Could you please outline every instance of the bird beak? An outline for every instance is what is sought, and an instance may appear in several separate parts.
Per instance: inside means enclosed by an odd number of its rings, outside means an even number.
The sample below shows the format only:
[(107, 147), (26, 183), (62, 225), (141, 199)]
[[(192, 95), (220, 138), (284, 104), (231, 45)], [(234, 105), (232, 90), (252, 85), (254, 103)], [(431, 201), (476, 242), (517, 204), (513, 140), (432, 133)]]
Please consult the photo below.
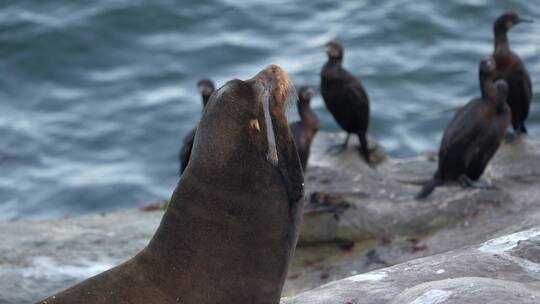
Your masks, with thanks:
[(519, 18), (517, 21), (517, 23), (534, 23), (533, 19), (525, 18)]

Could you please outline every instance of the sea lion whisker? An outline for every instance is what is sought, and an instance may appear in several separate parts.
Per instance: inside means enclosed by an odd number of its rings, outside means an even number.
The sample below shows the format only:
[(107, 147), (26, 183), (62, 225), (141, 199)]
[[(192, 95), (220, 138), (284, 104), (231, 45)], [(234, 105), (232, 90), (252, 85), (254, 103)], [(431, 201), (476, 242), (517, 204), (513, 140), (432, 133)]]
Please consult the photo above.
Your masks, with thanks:
[(287, 108), (294, 107), (296, 106), (299, 101), (295, 86), (290, 78), (288, 78), (285, 87), (284, 95), (285, 97), (285, 104)]

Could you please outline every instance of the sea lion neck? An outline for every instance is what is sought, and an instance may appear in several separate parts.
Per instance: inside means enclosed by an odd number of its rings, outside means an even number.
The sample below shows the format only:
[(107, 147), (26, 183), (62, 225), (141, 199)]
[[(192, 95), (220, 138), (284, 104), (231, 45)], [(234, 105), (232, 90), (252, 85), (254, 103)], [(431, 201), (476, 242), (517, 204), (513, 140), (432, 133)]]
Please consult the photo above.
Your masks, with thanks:
[[(267, 135), (267, 130), (262, 108), (257, 102), (260, 98), (250, 84), (239, 80), (235, 80), (228, 83), (213, 94), (204, 112), (199, 126), (195, 138), (193, 148), (193, 156), (190, 162), (190, 166), (196, 169), (187, 168), (181, 183), (186, 179), (203, 176), (205, 180), (198, 183), (206, 183), (208, 187), (218, 187), (225, 184), (228, 188), (255, 187), (269, 176), (268, 171), (272, 169), (272, 164), (265, 159), (268, 152)], [(252, 121), (257, 121), (257, 129), (252, 126)], [(250, 163), (257, 163), (259, 167), (251, 166)]]
[(265, 122), (264, 129), (266, 131), (268, 148), (267, 159), (277, 168), (287, 192), (292, 212), (297, 209), (297, 202), (303, 197), (304, 191), (303, 173), (296, 149), (285, 114), (287, 105), (297, 100), (297, 96), (296, 91), (292, 82), (288, 76), (282, 69), (275, 65), (270, 65), (247, 82), (251, 83), (256, 95), (260, 97), (263, 109)]
[(213, 94), (203, 115), (194, 140), (193, 155), (180, 183), (191, 176), (203, 176), (210, 187), (224, 184), (230, 189), (235, 188), (240, 192), (248, 189), (255, 192), (260, 191), (268, 184), (275, 183), (275, 179), (282, 179), (292, 204), (303, 195), (303, 178), (301, 167), (285, 115), (287, 104), (297, 96), (292, 82), (280, 67), (271, 65), (252, 78), (244, 81), (238, 80), (230, 81)]

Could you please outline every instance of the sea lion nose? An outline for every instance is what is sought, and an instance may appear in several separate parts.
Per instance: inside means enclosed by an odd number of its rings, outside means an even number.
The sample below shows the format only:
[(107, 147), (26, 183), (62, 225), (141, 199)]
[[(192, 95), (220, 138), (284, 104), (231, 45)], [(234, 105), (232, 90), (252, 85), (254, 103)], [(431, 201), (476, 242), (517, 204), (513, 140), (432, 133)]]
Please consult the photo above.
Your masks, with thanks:
[(290, 83), (289, 77), (286, 73), (279, 65), (271, 64), (262, 71), (265, 76), (265, 80), (269, 86), (274, 89), (277, 94), (274, 95), (277, 97), (281, 97), (277, 99), (281, 102), (286, 102), (287, 97), (288, 93), (289, 82)]
[(283, 69), (277, 65), (273, 64), (272, 64), (263, 69), (260, 74), (263, 76), (264, 80), (271, 82), (280, 82), (289, 78)]
[[(292, 82), (287, 74), (279, 65), (271, 64), (262, 70), (250, 80), (254, 83), (261, 94), (261, 96), (265, 96), (265, 98), (270, 98), (271, 102), (280, 106), (288, 104), (296, 95), (296, 92), (292, 83)], [(284, 111), (285, 107), (278, 107), (277, 111)]]

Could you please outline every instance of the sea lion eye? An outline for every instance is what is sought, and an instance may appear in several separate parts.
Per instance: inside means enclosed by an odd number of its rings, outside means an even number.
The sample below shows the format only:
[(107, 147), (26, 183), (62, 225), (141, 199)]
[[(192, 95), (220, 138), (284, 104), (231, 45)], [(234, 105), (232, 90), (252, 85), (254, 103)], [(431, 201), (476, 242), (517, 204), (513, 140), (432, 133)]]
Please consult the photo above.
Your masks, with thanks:
[(252, 128), (260, 132), (260, 127), (259, 123), (257, 119), (252, 119), (249, 124), (251, 128)]

